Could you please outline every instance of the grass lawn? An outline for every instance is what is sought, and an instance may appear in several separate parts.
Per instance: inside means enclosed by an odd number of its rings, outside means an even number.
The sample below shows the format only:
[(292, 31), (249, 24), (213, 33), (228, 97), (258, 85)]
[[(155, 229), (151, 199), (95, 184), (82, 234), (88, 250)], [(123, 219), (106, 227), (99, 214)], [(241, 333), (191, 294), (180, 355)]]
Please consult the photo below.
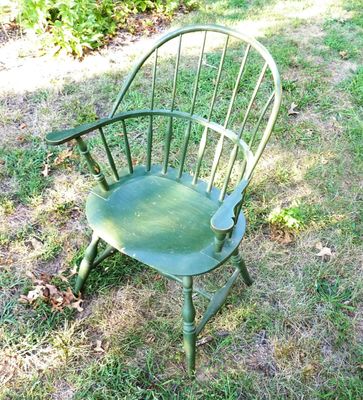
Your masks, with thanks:
[[(153, 38), (142, 38), (123, 46), (112, 44), (88, 56), (81, 62), (62, 55), (55, 59), (48, 53), (42, 53), (29, 37), (12, 37), (0, 47), (0, 144), (0, 399), (344, 399), (356, 400), (363, 397), (363, 267), (362, 263), (363, 89), (363, 5), (361, 0), (255, 0), (249, 1), (218, 0), (204, 2), (199, 10), (175, 18), (172, 28), (194, 23), (216, 23), (237, 28), (257, 38), (269, 49), (279, 67), (283, 86), (283, 102), (276, 127), (252, 181), (244, 207), (249, 227), (240, 248), (255, 282), (248, 288), (240, 281), (233, 289), (225, 307), (207, 326), (203, 334), (205, 342), (198, 347), (197, 376), (193, 382), (186, 378), (182, 346), (181, 288), (135, 261), (116, 255), (92, 271), (80, 310), (70, 307), (58, 310), (38, 297), (31, 306), (18, 301), (36, 286), (35, 277), (64, 292), (74, 283), (74, 266), (79, 264), (90, 235), (84, 212), (85, 196), (93, 183), (70, 145), (52, 149), (44, 144), (44, 134), (54, 129), (69, 127), (107, 115), (127, 72), (138, 54), (150, 44)], [(228, 277), (229, 265), (213, 272), (202, 284), (207, 288), (213, 288)], [(144, 149), (140, 134), (136, 131), (134, 159), (142, 161)], [(206, 304), (197, 298), (197, 310), (201, 311)], [(142, 104), (142, 98), (131, 99)]]

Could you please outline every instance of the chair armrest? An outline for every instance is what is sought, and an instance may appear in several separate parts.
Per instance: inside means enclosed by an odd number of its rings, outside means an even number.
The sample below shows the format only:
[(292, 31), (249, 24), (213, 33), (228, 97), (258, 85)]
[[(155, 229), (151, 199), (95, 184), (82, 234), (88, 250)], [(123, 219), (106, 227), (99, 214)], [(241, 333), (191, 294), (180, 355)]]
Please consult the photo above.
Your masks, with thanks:
[(88, 133), (105, 125), (109, 122), (109, 118), (103, 118), (93, 122), (80, 125), (72, 129), (65, 130), (59, 131), (54, 131), (47, 134), (45, 139), (48, 144), (54, 145), (58, 145), (66, 142), (72, 139), (74, 139), (84, 134)]
[(236, 208), (241, 202), (243, 198), (243, 193), (248, 183), (248, 180), (242, 180), (230, 195), (226, 198), (218, 209), (212, 217), (210, 221), (211, 227), (216, 236), (216, 241), (215, 246), (217, 252), (220, 252), (223, 246), (226, 235), (232, 230), (235, 224), (235, 216)]

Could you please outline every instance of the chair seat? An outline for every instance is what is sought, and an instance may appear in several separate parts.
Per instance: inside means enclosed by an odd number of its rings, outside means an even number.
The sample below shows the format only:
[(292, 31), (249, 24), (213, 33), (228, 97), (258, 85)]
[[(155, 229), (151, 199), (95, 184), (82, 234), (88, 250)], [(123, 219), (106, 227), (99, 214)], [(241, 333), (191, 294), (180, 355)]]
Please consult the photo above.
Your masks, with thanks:
[(86, 211), (88, 222), (97, 235), (116, 249), (164, 273), (179, 275), (195, 275), (207, 272), (220, 264), (238, 245), (243, 236), (243, 232), (239, 232), (240, 240), (234, 235), (234, 239), (229, 240), (227, 245), (222, 253), (214, 254), (214, 234), (210, 227), (210, 219), (220, 205), (215, 196), (207, 196), (205, 192), (193, 189), (175, 180), (169, 175), (164, 175), (159, 172), (145, 172), (145, 169), (139, 169), (132, 174), (128, 174), (112, 185), (106, 195), (102, 195), (96, 190), (91, 192), (87, 200)]

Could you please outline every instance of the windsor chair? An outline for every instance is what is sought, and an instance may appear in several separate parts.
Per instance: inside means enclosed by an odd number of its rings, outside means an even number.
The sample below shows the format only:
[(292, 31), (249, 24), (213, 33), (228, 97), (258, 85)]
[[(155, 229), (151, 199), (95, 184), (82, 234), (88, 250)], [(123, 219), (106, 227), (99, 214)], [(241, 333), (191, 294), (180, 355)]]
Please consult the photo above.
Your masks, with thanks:
[[(79, 268), (75, 291), (79, 294), (91, 270), (117, 250), (155, 269), (163, 275), (181, 284), (183, 288), (183, 333), (188, 373), (195, 372), (196, 339), (208, 321), (219, 311), (239, 274), (247, 285), (253, 283), (238, 248), (246, 229), (246, 220), (241, 208), (245, 192), (273, 128), (281, 102), (281, 83), (275, 62), (264, 46), (244, 34), (225, 27), (213, 25), (201, 25), (184, 27), (166, 35), (156, 42), (136, 64), (126, 80), (108, 117), (71, 129), (51, 132), (45, 138), (50, 145), (59, 145), (74, 139), (97, 184), (89, 193), (86, 204), (86, 215), (93, 234)], [(229, 258), (236, 269), (222, 288), (212, 294), (193, 284), (195, 277), (209, 272), (225, 263)], [(192, 296), (194, 291), (210, 301), (204, 314), (195, 325), (196, 314)], [(99, 255), (98, 246), (101, 240), (107, 245)], [(94, 148), (99, 162), (90, 153)], [(115, 160), (126, 166), (118, 169)], [(104, 152), (97, 151), (97, 145), (103, 146)], [(88, 146), (84, 139), (85, 135), (89, 137)]]

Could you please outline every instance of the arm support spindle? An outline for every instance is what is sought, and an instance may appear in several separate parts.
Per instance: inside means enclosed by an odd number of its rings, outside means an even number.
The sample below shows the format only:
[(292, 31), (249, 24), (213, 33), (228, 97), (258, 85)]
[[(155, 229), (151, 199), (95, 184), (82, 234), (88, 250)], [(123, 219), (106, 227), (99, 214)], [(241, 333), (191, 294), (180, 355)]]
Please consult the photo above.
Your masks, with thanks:
[(92, 157), (90, 153), (86, 144), (81, 137), (77, 137), (76, 140), (81, 153), (85, 158), (89, 169), (91, 173), (100, 186), (102, 190), (107, 191), (109, 188), (108, 184), (98, 164)]

